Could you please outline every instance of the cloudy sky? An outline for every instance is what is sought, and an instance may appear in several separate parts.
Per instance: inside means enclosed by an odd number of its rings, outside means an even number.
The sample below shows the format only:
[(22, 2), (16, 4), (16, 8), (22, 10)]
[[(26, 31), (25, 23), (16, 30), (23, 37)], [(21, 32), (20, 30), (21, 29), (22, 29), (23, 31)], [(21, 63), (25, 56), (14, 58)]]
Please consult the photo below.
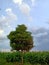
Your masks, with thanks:
[(18, 24), (24, 24), (28, 27), (28, 31), (29, 29), (32, 33), (34, 37), (34, 42), (35, 48), (34, 46), (33, 50), (49, 50), (49, 0), (0, 0), (0, 49), (4, 49), (5, 47), (5, 49), (9, 48), (10, 50), (9, 40), (7, 39), (7, 35), (8, 35), (10, 31), (15, 30), (15, 28), (16, 28)]

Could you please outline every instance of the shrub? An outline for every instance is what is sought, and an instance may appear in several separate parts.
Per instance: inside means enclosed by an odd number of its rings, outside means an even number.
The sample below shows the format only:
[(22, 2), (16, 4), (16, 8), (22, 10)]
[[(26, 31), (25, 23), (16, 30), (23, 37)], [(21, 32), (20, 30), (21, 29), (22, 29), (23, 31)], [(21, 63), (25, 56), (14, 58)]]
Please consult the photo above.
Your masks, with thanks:
[(15, 53), (10, 53), (6, 54), (6, 61), (9, 62), (21, 62), (22, 60), (22, 56), (23, 58), (23, 62), (26, 63), (27, 62), (28, 63), (29, 62), (31, 64), (38, 64), (38, 63), (42, 65), (43, 63), (43, 65), (48, 64), (49, 65), (49, 52), (29, 52), (23, 54), (23, 56), (21, 52), (17, 52)]
[(21, 60), (21, 53), (17, 52), (15, 53), (11, 53), (7, 54), (6, 59), (7, 62), (20, 62)]

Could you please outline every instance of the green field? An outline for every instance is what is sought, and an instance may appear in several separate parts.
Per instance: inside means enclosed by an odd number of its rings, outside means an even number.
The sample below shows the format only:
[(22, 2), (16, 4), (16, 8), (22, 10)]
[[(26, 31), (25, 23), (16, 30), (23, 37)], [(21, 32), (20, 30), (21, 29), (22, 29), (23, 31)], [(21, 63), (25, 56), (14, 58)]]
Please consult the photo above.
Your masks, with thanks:
[(23, 65), (49, 65), (49, 52), (31, 52), (23, 53), (23, 54), (20, 52), (11, 52), (13, 53), (9, 52), (7, 53), (5, 52), (0, 52), (0, 65), (22, 65), (22, 56), (23, 58)]

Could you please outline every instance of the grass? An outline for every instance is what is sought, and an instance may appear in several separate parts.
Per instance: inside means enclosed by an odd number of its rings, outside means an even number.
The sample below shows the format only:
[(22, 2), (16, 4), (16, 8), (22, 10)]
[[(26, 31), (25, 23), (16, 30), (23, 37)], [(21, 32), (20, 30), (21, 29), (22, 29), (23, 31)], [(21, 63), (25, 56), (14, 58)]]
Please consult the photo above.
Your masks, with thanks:
[[(22, 65), (22, 63), (20, 62), (7, 62), (6, 59), (6, 55), (10, 53), (2, 52), (0, 52), (0, 65)], [(42, 65), (40, 64), (31, 64), (28, 62), (24, 62), (23, 65)], [(39, 53), (38, 51), (37, 53)], [(32, 51), (32, 53), (33, 53), (33, 52)], [(46, 51), (46, 53), (47, 53), (47, 52)], [(44, 65), (45, 65), (45, 64), (44, 63)]]
[[(5, 56), (9, 53), (0, 53), (0, 65), (22, 65), (22, 63), (16, 62), (7, 62), (5, 58), (7, 57)], [(29, 63), (24, 63), (24, 65), (32, 65)]]

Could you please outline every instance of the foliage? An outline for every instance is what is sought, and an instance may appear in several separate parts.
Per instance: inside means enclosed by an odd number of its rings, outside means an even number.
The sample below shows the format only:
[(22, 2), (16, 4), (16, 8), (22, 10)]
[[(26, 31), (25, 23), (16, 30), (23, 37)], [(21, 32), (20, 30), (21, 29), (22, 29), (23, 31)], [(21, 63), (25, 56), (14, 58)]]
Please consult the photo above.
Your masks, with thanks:
[[(24, 54), (23, 55), (24, 65), (28, 65), (26, 64), (31, 65), (49, 65), (49, 52), (28, 52)], [(18, 64), (16, 63), (20, 63), (20, 64), (21, 65), (21, 61), (22, 54), (19, 52), (11, 52), (9, 53), (0, 53), (0, 65), (20, 65)]]
[(20, 52), (15, 52), (17, 53), (10, 53), (6, 55), (6, 61), (9, 62), (21, 62), (21, 57), (22, 57)]
[(22, 50), (23, 51), (24, 50), (29, 51), (33, 46), (33, 37), (31, 36), (31, 32), (27, 31), (27, 27), (23, 24), (22, 25), (18, 25), (18, 28), (17, 26), (15, 31), (11, 31), (9, 35), (7, 36), (9, 40), (10, 38), (10, 45), (12, 48), (12, 50), (19, 50), (17, 51)]
[(39, 64), (37, 63), (42, 64), (44, 65), (47, 64), (49, 65), (49, 52), (35, 52), (31, 53), (33, 52), (27, 52), (29, 53), (25, 53), (24, 56), (24, 62), (30, 62), (32, 64)]

